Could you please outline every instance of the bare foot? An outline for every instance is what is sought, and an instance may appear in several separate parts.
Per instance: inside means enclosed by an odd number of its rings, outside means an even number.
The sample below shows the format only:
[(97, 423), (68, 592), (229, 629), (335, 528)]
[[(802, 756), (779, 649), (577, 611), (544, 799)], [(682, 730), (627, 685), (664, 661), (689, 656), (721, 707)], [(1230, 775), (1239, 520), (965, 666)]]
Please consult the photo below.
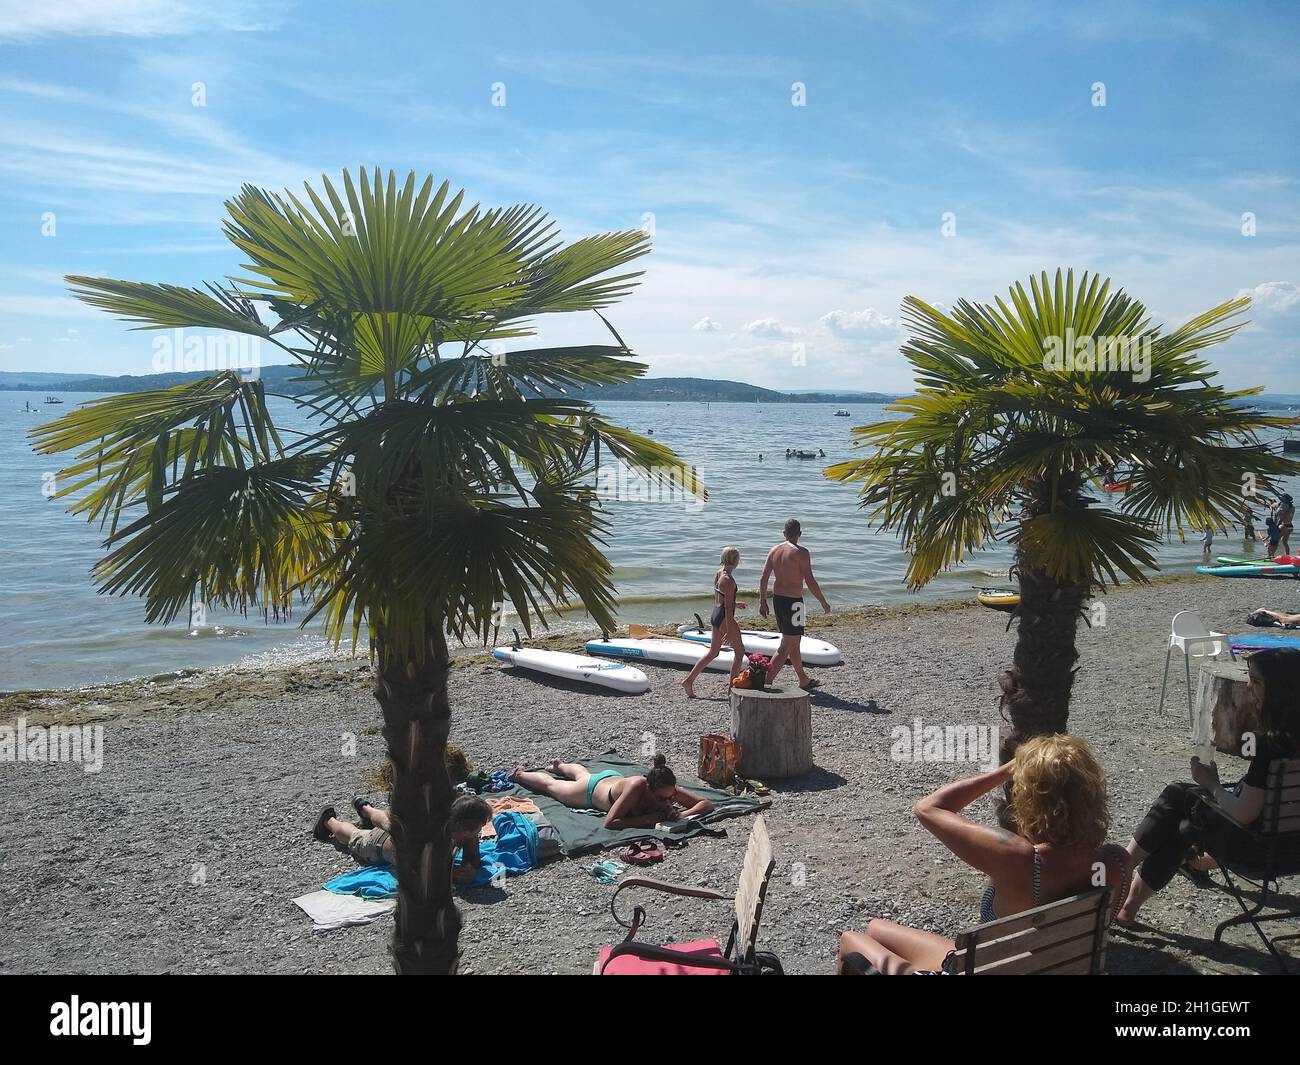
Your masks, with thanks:
[(522, 774), (526, 771), (525, 767), (522, 765), (516, 765), (508, 775), (508, 780), (515, 781)]
[(562, 761), (557, 757), (552, 759), (548, 767), (552, 774), (558, 776), (563, 777), (564, 775), (561, 770)]
[(693, 688), (693, 684), (685, 680), (680, 683), (688, 698), (692, 699), (696, 698)]
[(1194, 857), (1188, 859), (1187, 864), (1195, 870), (1208, 872), (1219, 868), (1219, 865), (1213, 857), (1207, 854), (1201, 853)]

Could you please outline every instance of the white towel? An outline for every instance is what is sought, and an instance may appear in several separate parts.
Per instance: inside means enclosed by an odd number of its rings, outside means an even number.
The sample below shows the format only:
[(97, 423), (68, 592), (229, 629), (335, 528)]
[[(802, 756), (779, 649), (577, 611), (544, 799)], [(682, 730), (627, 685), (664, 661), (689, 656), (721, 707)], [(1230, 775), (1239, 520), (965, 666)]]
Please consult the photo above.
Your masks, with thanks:
[(313, 920), (313, 931), (326, 931), (350, 926), (367, 924), (392, 913), (396, 906), (396, 898), (370, 900), (352, 895), (342, 895), (324, 890), (318, 890), (291, 900)]

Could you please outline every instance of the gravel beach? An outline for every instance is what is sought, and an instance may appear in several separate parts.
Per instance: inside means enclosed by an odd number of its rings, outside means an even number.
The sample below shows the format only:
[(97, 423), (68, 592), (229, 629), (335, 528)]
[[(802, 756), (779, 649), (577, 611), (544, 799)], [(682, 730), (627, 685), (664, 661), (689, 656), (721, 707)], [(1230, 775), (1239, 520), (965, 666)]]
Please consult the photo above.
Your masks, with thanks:
[[(72, 692), (23, 692), (0, 697), (0, 724), (103, 724), (104, 764), (96, 774), (68, 764), (0, 763), (0, 845), (5, 875), (0, 878), (0, 973), (233, 972), (386, 973), (391, 920), (320, 934), (290, 901), (354, 865), (307, 834), (318, 807), (369, 792), (385, 757), (364, 660), (334, 657), (274, 670), (228, 669)], [(812, 698), (816, 769), (805, 778), (774, 783), (768, 820), (777, 862), (758, 941), (793, 973), (829, 973), (839, 932), (881, 915), (949, 934), (974, 925), (983, 881), (918, 826), (910, 813), (914, 800), (973, 766), (891, 760), (891, 729), (902, 724), (999, 724), (995, 677), (1010, 661), (1013, 638), (1004, 615), (969, 604), (946, 604), (815, 616), (809, 630), (840, 645), (846, 664), (815, 671), (825, 684)], [(1196, 609), (1213, 629), (1239, 633), (1250, 608), (1293, 606), (1292, 583), (1172, 577), (1105, 595), (1106, 625), (1079, 630), (1081, 657), (1070, 727), (1094, 746), (1108, 774), (1115, 840), (1122, 843), (1165, 782), (1187, 778), (1190, 743), (1181, 663), (1176, 661), (1164, 716), (1156, 713), (1170, 618), (1179, 609)], [(453, 736), (477, 767), (494, 769), (615, 750), (636, 759), (650, 738), (684, 778), (693, 778), (699, 735), (731, 726), (723, 674), (705, 674), (689, 702), (678, 685), (684, 671), (650, 665), (651, 693), (625, 697), (542, 680), (467, 651), (452, 672)], [(528, 875), (462, 896), (464, 969), (476, 973), (585, 973), (600, 945), (622, 937), (607, 908), (613, 888), (591, 878), (587, 857), (554, 861)], [(1112, 934), (1108, 968), (1115, 973), (1271, 972), (1276, 968), (1248, 926), (1231, 930), (1221, 947), (1210, 942), (1215, 923), (1237, 910), (1230, 897), (1178, 878), (1142, 912), (1156, 931)], [(654, 877), (733, 890), (750, 821), (727, 821), (728, 839), (698, 838), (653, 869)], [(725, 938), (731, 917), (728, 905), (651, 895), (643, 940)], [(1222, 759), (1224, 779), (1234, 779), (1238, 764)], [(578, 641), (568, 634), (551, 645), (573, 649)], [(988, 800), (975, 809), (993, 821)]]

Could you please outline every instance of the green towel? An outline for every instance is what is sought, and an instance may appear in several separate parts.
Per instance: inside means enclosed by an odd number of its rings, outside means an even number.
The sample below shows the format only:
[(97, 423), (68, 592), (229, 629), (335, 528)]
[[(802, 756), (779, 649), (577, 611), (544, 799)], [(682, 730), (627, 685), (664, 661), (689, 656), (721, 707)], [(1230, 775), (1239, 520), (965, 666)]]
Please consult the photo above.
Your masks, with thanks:
[[(634, 828), (612, 831), (603, 827), (604, 812), (575, 810), (552, 798), (517, 787), (497, 795), (526, 795), (532, 798), (559, 835), (561, 852), (568, 857), (625, 845), (635, 840), (652, 839), (660, 841), (688, 839), (703, 832), (703, 824), (753, 813), (771, 806), (770, 800), (762, 800), (747, 796), (739, 796), (704, 785), (695, 780), (679, 779), (680, 786), (694, 794), (711, 799), (715, 809), (701, 820), (701, 825), (676, 833), (657, 832), (654, 828)], [(614, 770), (625, 776), (646, 774), (646, 766), (625, 760), (612, 751), (578, 762), (593, 773)]]

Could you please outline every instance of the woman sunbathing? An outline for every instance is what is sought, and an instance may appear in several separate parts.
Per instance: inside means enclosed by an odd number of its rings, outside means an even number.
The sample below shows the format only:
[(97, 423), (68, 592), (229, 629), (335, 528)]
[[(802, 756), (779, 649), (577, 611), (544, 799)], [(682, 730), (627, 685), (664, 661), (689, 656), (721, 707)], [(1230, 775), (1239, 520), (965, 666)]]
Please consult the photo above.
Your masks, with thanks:
[[(1118, 888), (1112, 905), (1117, 907), (1126, 887), (1127, 857), (1122, 847), (1103, 844), (1109, 825), (1103, 772), (1086, 743), (1069, 735), (1036, 737), (1018, 746), (1014, 759), (993, 772), (949, 784), (919, 801), (913, 809), (920, 823), (961, 859), (991, 877), (981, 902), (981, 924), (1108, 884)], [(841, 937), (837, 966), (839, 974), (908, 974), (941, 970), (946, 956), (956, 948), (952, 939), (877, 918), (862, 932), (845, 932)], [(961, 814), (968, 805), (1008, 781), (1012, 783), (1010, 808), (1020, 833), (982, 825)]]
[(555, 759), (550, 764), (549, 771), (527, 771), (520, 765), (510, 775), (511, 780), (528, 789), (548, 796), (574, 809), (592, 809), (607, 811), (603, 827), (613, 830), (653, 826), (661, 821), (704, 815), (714, 810), (712, 803), (677, 786), (675, 775), (667, 766), (663, 755), (656, 755), (648, 774), (625, 777), (615, 771), (591, 772), (584, 766)]
[[(1140, 907), (1151, 895), (1163, 889), (1182, 866), (1194, 880), (1216, 865), (1211, 856), (1216, 853), (1258, 863), (1265, 857), (1247, 830), (1263, 813), (1270, 762), (1276, 758), (1294, 758), (1300, 750), (1300, 649), (1268, 648), (1256, 652), (1247, 659), (1249, 686), (1256, 698), (1263, 730), (1251, 737), (1250, 764), (1242, 781), (1226, 787), (1220, 783), (1217, 765), (1191, 758), (1192, 783), (1174, 783), (1165, 788), (1136, 830), (1127, 847), (1134, 863), (1141, 863), (1115, 922), (1123, 927), (1134, 927)], [(1209, 851), (1209, 856), (1192, 854), (1193, 850)]]

